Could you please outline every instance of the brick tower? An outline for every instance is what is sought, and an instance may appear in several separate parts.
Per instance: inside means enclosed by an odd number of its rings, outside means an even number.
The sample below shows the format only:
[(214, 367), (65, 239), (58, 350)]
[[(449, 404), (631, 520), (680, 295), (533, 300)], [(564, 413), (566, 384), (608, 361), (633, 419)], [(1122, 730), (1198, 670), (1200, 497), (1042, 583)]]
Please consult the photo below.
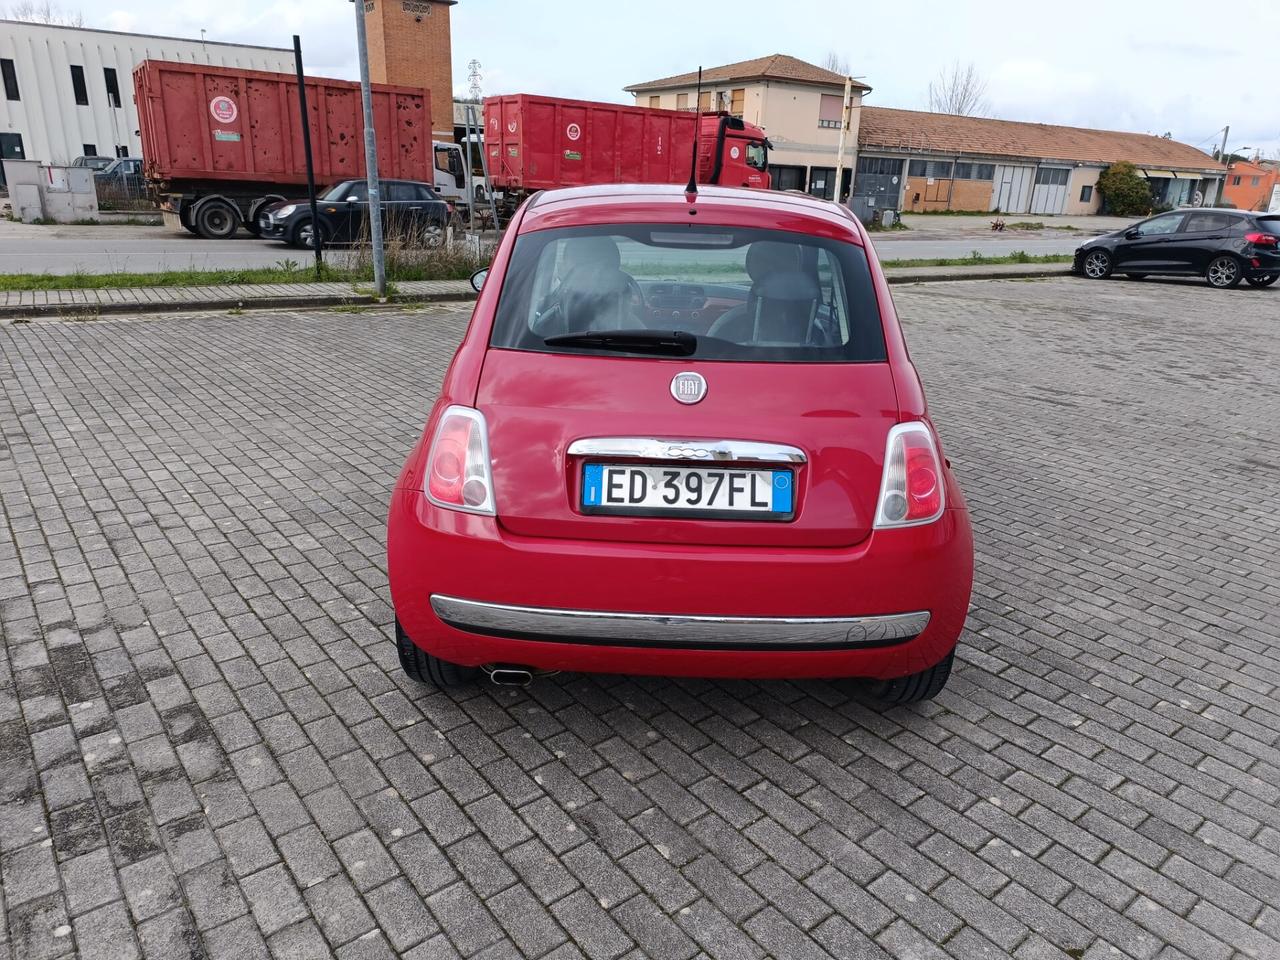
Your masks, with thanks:
[(371, 81), (378, 83), (422, 87), (430, 90), (434, 139), (453, 141), (453, 97), (450, 20), (450, 8), (457, 0), (364, 0)]

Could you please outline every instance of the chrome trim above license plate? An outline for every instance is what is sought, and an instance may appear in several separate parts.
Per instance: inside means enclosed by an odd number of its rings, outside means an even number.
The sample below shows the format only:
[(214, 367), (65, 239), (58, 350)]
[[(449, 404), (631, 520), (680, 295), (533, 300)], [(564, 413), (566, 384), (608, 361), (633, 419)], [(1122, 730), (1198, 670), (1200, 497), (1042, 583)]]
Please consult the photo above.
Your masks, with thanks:
[(886, 615), (828, 618), (768, 618), (604, 612), (502, 605), (435, 594), (429, 599), (437, 616), (447, 624), (461, 630), (493, 636), (566, 643), (593, 643), (602, 645), (689, 648), (752, 649), (831, 649), (884, 646), (904, 642), (919, 635), (928, 625), (931, 613), (924, 611)]
[(570, 456), (656, 460), (660, 461), (673, 460), (700, 462), (747, 462), (800, 464), (808, 462), (806, 454), (797, 447), (785, 444), (737, 440), (701, 440), (630, 437), (580, 438), (570, 443), (567, 451)]

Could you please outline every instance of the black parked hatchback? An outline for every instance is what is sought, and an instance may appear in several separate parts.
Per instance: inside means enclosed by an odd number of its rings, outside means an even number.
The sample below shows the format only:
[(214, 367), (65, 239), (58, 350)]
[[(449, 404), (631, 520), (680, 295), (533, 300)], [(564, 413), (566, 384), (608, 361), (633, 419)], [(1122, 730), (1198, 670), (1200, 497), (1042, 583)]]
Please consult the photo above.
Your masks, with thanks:
[[(451, 214), (449, 204), (441, 198), (429, 184), (414, 181), (379, 180), (384, 231), (387, 237), (412, 238), (431, 246), (441, 242)], [(318, 198), (319, 231), (324, 244), (355, 242), (368, 235), (369, 200), (366, 179), (341, 181)], [(292, 200), (273, 203), (263, 207), (258, 213), (257, 224), (261, 238), (281, 240), (293, 246), (308, 248), (314, 247), (315, 229), (308, 200)]]
[(1116, 272), (1139, 280), (1148, 275), (1199, 276), (1218, 289), (1235, 287), (1243, 280), (1256, 287), (1268, 286), (1280, 278), (1280, 214), (1263, 214), (1230, 209), (1200, 208), (1166, 212), (1139, 222), (1123, 230), (1099, 236), (1081, 245), (1075, 252), (1073, 271), (1092, 279), (1103, 279)]

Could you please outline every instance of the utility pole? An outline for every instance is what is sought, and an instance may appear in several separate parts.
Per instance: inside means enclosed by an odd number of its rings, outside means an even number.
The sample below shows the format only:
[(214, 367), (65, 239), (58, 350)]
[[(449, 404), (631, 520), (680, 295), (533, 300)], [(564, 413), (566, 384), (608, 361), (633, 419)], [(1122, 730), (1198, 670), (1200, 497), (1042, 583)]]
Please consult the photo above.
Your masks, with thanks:
[(1223, 138), (1218, 160), (1225, 165), (1227, 162), (1227, 156), (1226, 151), (1230, 128), (1228, 123), (1223, 130)]
[(841, 185), (844, 162), (846, 136), (850, 123), (852, 76), (846, 76), (842, 107), (840, 131), (835, 170), (835, 184), (833, 194), (833, 198), (836, 203), (840, 203)]
[(385, 300), (387, 288), (381, 202), (378, 174), (377, 147), (372, 101), (367, 45), (365, 0), (355, 0), (354, 5), (356, 12), (359, 67), (363, 109), (368, 205), (376, 297)]
[(321, 280), (323, 275), (323, 231), (319, 221), (308, 107), (300, 37), (294, 34), (293, 39), (297, 80), (298, 84), (301, 127), (303, 141), (312, 229), (312, 236), (315, 253), (315, 271), (317, 283)]

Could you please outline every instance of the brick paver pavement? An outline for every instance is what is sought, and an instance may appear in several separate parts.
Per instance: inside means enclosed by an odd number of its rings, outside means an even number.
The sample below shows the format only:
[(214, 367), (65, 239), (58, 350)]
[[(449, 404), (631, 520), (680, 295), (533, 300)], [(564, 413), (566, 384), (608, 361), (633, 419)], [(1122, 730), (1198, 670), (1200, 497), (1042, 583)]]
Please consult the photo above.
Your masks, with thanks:
[(1215, 960), (1280, 957), (1280, 528), (1280, 354), (1275, 293), (1170, 284), (1055, 280), (899, 287), (895, 293), (976, 523), (978, 559), (973, 610), (953, 683), (934, 704), (881, 714), (835, 683), (717, 683), (575, 675), (537, 682), (527, 693), (486, 687), (446, 693), (408, 683), (396, 668), (384, 572), (383, 525), (389, 485), (417, 431), (469, 308), (0, 326), (0, 917), (0, 958), (236, 958), (762, 957)]

